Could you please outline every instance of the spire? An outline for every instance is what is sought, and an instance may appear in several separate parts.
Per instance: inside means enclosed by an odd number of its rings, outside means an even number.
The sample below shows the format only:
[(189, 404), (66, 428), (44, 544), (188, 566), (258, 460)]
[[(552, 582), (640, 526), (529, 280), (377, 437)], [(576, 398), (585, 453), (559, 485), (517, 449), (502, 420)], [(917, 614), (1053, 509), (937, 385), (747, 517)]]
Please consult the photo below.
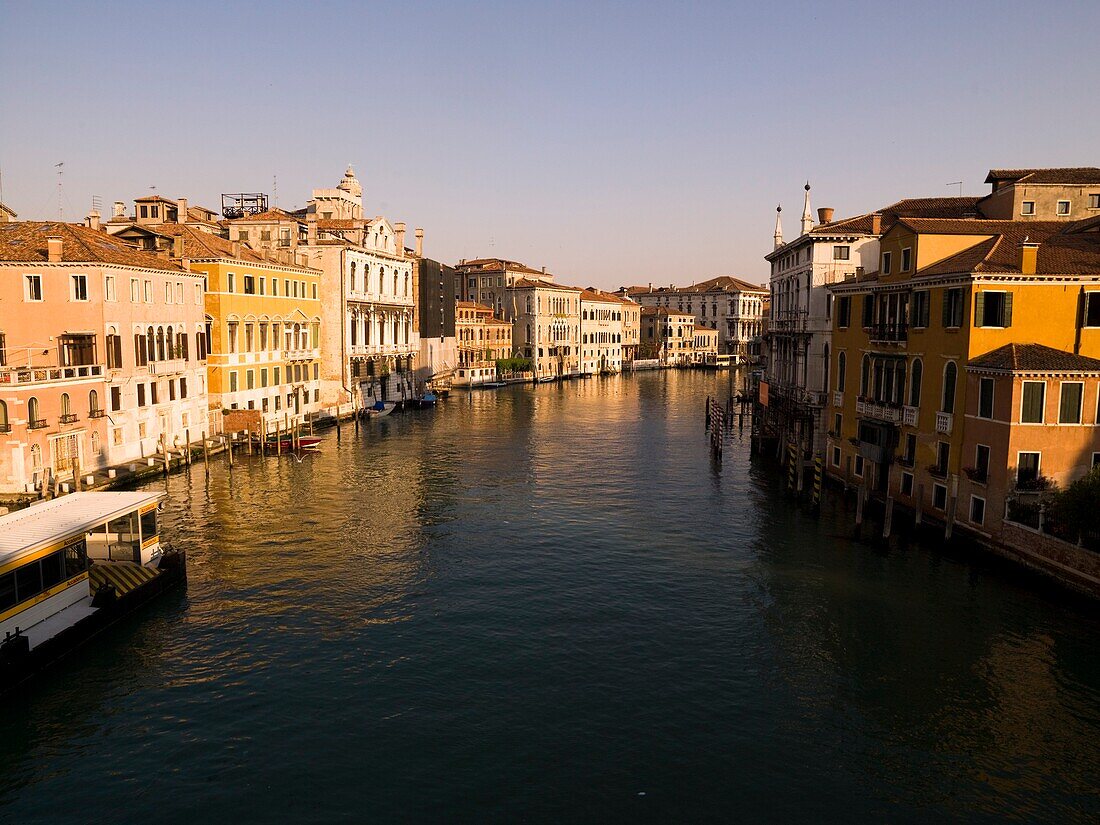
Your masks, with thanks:
[(801, 231), (804, 236), (813, 229), (813, 220), (810, 203), (810, 185), (808, 181), (805, 185), (805, 202), (803, 214), (801, 220)]
[(782, 208), (779, 204), (776, 209), (777, 214), (775, 226), (774, 239), (774, 249), (777, 249), (783, 245), (783, 239), (781, 217)]

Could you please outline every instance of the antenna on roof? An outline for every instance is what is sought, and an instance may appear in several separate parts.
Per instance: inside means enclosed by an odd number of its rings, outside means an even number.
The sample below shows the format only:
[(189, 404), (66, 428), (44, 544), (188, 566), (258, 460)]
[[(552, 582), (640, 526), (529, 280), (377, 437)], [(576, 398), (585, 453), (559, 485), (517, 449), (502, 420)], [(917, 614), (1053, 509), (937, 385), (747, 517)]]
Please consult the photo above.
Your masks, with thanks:
[(273, 193), (274, 207), (278, 209), (278, 194), (277, 179), (277, 175), (273, 175)]
[(959, 181), (955, 182), (950, 182), (944, 185), (949, 186), (959, 186), (959, 196), (962, 197), (962, 191), (963, 181)]
[(58, 170), (58, 218), (59, 222), (63, 221), (63, 170), (64, 162), (61, 162), (54, 165)]
[(93, 211), (99, 211), (102, 203), (101, 196), (97, 195), (92, 195), (91, 202), (91, 207)]

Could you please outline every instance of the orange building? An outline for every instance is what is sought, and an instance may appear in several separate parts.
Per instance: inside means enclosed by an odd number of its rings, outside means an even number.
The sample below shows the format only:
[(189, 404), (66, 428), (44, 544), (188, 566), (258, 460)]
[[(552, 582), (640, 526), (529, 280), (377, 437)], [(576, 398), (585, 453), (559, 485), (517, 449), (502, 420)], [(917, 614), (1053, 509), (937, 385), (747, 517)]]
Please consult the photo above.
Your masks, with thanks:
[(453, 383), (458, 386), (474, 385), (495, 381), (497, 377), (496, 361), (512, 356), (512, 326), (510, 322), (493, 317), (493, 310), (489, 307), (475, 302), (459, 301), (456, 305), (456, 336), (458, 344), (458, 364), (455, 371)]

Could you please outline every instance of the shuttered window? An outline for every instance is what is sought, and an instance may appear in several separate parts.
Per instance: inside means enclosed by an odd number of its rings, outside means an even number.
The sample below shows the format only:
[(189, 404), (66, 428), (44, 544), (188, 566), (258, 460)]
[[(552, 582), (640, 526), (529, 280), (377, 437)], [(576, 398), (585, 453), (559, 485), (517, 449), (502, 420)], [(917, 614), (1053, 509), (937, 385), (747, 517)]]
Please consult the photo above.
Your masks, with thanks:
[(975, 327), (987, 327), (1006, 328), (1011, 326), (1012, 320), (1012, 293), (999, 291), (982, 291), (975, 294)]
[(1044, 419), (1045, 393), (1045, 382), (1039, 381), (1024, 381), (1021, 402), (1021, 415), (1020, 419), (1022, 423), (1042, 423)]
[(1059, 415), (1059, 424), (1080, 424), (1082, 419), (1083, 383), (1079, 382), (1065, 382), (1061, 384)]

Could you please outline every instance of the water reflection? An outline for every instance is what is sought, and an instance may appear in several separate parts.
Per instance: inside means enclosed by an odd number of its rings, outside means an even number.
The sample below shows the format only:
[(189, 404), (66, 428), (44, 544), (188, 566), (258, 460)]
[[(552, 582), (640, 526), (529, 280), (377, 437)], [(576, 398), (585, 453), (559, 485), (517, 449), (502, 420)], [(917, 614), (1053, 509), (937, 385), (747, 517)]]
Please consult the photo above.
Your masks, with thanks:
[(435, 820), (457, 813), (480, 819), (714, 819), (724, 811), (761, 821), (943, 818), (1084, 821), (1097, 810), (1093, 779), (1100, 774), (1100, 678), (1092, 645), (1098, 621), (997, 568), (899, 540), (881, 545), (851, 541), (851, 513), (835, 502), (817, 518), (788, 503), (772, 470), (749, 459), (746, 434), (734, 432), (721, 464), (711, 462), (703, 435), (703, 399), (729, 395), (730, 376), (680, 372), (456, 394), (436, 411), (398, 415), (324, 436), (321, 454), (303, 459), (241, 457), (230, 474), (224, 464), (159, 481), (172, 496), (163, 531), (190, 550), (190, 587), (78, 654), (0, 710), (0, 819), (85, 821), (88, 810), (122, 811), (120, 818), (188, 822), (198, 810), (219, 819), (327, 821), (357, 813), (379, 820)]

